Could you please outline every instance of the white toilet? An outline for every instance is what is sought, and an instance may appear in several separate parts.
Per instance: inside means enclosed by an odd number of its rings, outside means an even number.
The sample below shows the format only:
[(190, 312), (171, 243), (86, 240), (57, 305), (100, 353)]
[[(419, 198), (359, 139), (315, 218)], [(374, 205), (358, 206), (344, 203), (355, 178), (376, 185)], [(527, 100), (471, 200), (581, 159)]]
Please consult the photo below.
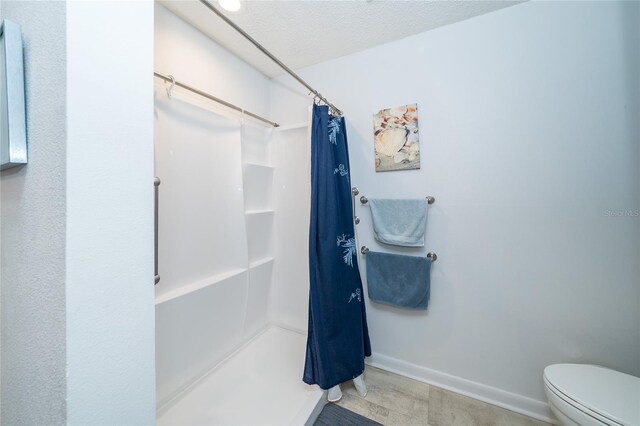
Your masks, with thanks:
[(546, 395), (552, 410), (562, 425), (569, 426), (577, 425), (584, 426), (607, 425), (640, 426), (640, 378), (595, 365), (575, 364), (555, 364), (545, 368), (543, 375)]

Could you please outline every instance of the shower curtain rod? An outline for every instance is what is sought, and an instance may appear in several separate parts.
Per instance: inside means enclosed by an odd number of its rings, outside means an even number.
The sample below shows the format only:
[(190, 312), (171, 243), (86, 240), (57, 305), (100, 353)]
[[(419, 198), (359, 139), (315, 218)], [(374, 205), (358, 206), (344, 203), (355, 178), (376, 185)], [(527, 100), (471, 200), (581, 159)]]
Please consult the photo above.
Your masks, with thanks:
[(279, 124), (255, 114), (235, 105), (210, 94), (178, 81), (171, 76), (162, 74), (154, 71), (154, 76), (158, 77), (166, 82), (169, 82), (176, 86), (180, 87), (187, 90), (230, 108), (275, 127), (279, 127)]
[(331, 110), (338, 115), (342, 115), (342, 111), (340, 110), (317, 91), (314, 89), (305, 81), (281, 61), (240, 27), (231, 20), (215, 7), (208, 0), (200, 0), (200, 2), (238, 32), (291, 76), (304, 86), (320, 100), (330, 107)]

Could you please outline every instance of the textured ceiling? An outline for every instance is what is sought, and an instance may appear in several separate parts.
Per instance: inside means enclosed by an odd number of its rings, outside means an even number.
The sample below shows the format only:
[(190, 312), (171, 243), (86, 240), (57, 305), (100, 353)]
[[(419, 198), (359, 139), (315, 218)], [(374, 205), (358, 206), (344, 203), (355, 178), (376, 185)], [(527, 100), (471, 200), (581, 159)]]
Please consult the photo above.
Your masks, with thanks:
[[(379, 0), (323, 1), (309, 0), (287, 1), (252, 0), (244, 2), (240, 12), (226, 12), (226, 15), (291, 68), (296, 69), (360, 51), (371, 47), (493, 11), (519, 3), (519, 1), (440, 1), (423, 0), (405, 1)], [(223, 46), (269, 76), (282, 75), (282, 70), (197, 0), (161, 0), (162, 4)], [(220, 9), (216, 0), (211, 0), (212, 4)]]

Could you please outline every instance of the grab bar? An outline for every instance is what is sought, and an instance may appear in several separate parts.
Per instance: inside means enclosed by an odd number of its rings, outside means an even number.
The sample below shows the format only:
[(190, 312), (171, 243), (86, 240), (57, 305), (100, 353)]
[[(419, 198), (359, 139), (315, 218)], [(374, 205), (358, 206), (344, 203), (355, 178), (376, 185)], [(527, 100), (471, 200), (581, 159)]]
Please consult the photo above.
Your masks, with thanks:
[(159, 187), (161, 182), (158, 177), (154, 177), (154, 206), (154, 255), (154, 285), (156, 285), (160, 280), (158, 258), (159, 226), (159, 212)]
[(354, 216), (354, 219), (355, 225), (358, 225), (360, 222), (359, 216), (355, 215), (355, 198), (359, 193), (359, 191), (357, 187), (353, 187), (351, 192), (352, 196), (352, 212)]

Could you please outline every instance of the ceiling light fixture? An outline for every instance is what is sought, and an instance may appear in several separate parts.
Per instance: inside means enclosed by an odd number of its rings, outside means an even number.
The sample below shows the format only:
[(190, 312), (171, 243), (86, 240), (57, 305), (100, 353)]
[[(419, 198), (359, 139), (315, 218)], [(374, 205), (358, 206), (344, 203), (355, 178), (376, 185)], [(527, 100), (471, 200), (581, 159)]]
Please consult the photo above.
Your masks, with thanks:
[(231, 12), (235, 12), (240, 10), (241, 8), (241, 1), (239, 0), (218, 0), (219, 5), (224, 9)]

